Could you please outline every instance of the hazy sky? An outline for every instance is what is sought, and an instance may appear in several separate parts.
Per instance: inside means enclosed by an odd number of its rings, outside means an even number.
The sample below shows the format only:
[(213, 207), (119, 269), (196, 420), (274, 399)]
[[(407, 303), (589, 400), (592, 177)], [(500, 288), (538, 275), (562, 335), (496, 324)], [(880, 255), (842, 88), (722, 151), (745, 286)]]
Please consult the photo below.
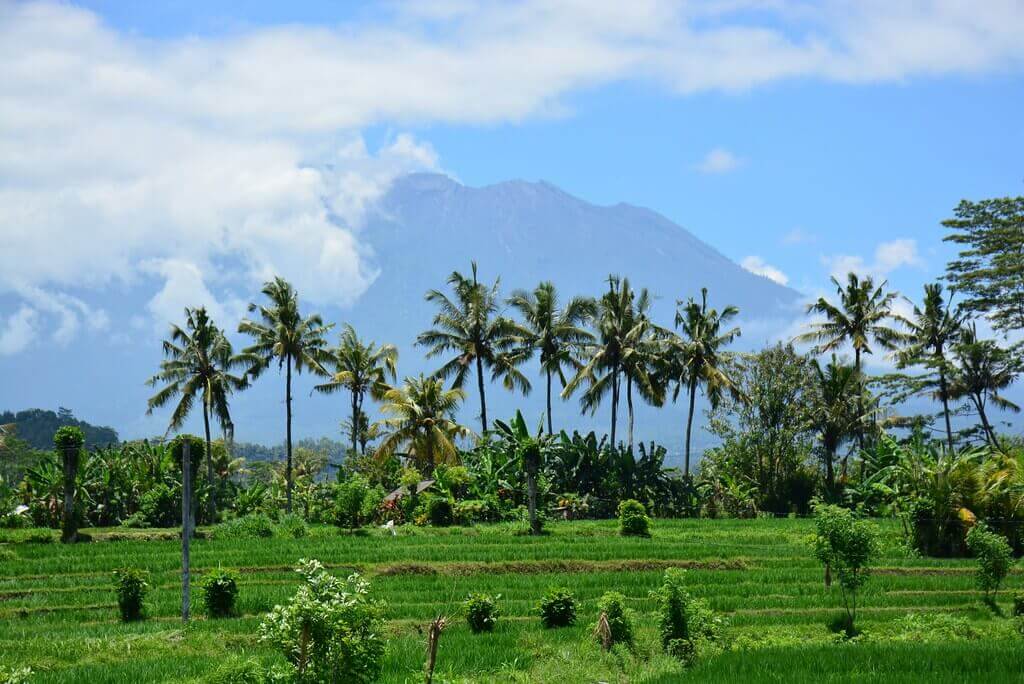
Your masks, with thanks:
[[(361, 213), (396, 175), (415, 170), (441, 170), (472, 186), (513, 178), (545, 179), (594, 203), (625, 201), (658, 210), (747, 267), (812, 295), (826, 287), (829, 273), (855, 269), (888, 277), (899, 289), (916, 294), (922, 282), (941, 273), (949, 253), (939, 223), (960, 199), (1024, 193), (1024, 1), (855, 0), (831, 2), (719, 0), (692, 2), (573, 0), (500, 3), (453, 0), (384, 3), (183, 1), (30, 3), (0, 2), (0, 366), (27, 363), (34, 353), (74, 355), (79, 345), (154, 338), (183, 305), (205, 303), (223, 320), (235, 319), (258, 284), (273, 272), (291, 278), (313, 305), (342, 314), (374, 277), (360, 252)], [(10, 388), (0, 392), (0, 408), (18, 399)]]

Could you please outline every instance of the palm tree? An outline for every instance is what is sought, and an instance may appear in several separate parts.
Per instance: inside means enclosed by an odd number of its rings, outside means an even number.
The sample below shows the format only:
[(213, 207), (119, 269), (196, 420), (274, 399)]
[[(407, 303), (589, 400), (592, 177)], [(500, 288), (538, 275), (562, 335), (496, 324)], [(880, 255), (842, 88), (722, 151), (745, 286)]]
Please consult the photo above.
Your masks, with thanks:
[(216, 520), (216, 489), (212, 457), (210, 419), (215, 418), (226, 435), (233, 432), (228, 400), (231, 393), (247, 387), (246, 375), (234, 375), (233, 371), (252, 361), (246, 354), (234, 355), (231, 343), (220, 329), (210, 319), (205, 307), (195, 309), (185, 308), (185, 327), (172, 325), (169, 339), (163, 342), (163, 352), (166, 358), (160, 363), (160, 371), (146, 382), (150, 386), (164, 385), (148, 402), (147, 415), (180, 397), (171, 415), (167, 431), (179, 430), (183, 425), (197, 398), (201, 398), (205, 433), (207, 476), (211, 487), (208, 508), (210, 520)]
[(445, 390), (441, 378), (421, 376), (406, 379), (403, 386), (390, 389), (384, 394), (381, 410), (386, 416), (382, 423), (388, 432), (375, 452), (377, 458), (386, 459), (397, 453), (399, 448), (405, 446), (405, 454), (415, 461), (421, 472), (430, 473), (438, 463), (454, 463), (458, 461), (458, 452), (454, 441), (472, 434), (470, 430), (456, 421), (454, 414), (466, 396), (460, 387)]
[(548, 433), (553, 434), (552, 406), (551, 399), (552, 377), (556, 376), (564, 389), (567, 383), (564, 367), (569, 366), (576, 370), (580, 367), (574, 352), (581, 346), (594, 340), (593, 335), (583, 327), (594, 315), (596, 307), (592, 299), (585, 297), (574, 297), (564, 307), (560, 307), (556, 288), (549, 280), (539, 284), (532, 293), (521, 290), (514, 292), (509, 300), (509, 304), (518, 310), (523, 317), (527, 333), (523, 341), (528, 349), (539, 353), (541, 370), (546, 377), (546, 409)]
[(389, 388), (387, 378), (395, 380), (398, 351), (394, 345), (388, 344), (378, 346), (373, 342), (364, 343), (351, 325), (346, 325), (341, 334), (339, 344), (331, 353), (331, 364), (334, 369), (329, 381), (315, 386), (316, 391), (329, 394), (344, 389), (351, 393), (351, 428), (350, 432), (353, 452), (358, 454), (358, 438), (359, 416), (363, 414), (363, 403), (367, 392), (378, 402)]
[(331, 327), (324, 324), (318, 313), (303, 318), (300, 313), (297, 293), (291, 284), (278, 276), (264, 285), (261, 291), (270, 301), (265, 307), (251, 302), (248, 308), (250, 313), (259, 312), (260, 321), (245, 319), (239, 324), (239, 332), (250, 335), (254, 342), (243, 351), (250, 363), (248, 374), (255, 379), (276, 359), (279, 369), (284, 368), (286, 375), (286, 510), (291, 513), (293, 484), (292, 475), (292, 370), (300, 374), (305, 367), (318, 375), (328, 375), (323, 365), (330, 362), (332, 356), (326, 349), (325, 337)]
[(952, 295), (949, 301), (944, 299), (942, 284), (932, 283), (924, 286), (923, 310), (915, 305), (912, 318), (896, 317), (909, 330), (904, 339), (906, 345), (898, 354), (898, 364), (902, 368), (912, 365), (922, 365), (937, 373), (937, 398), (942, 402), (949, 454), (954, 453), (954, 446), (949, 405), (948, 381), (949, 363), (946, 355), (947, 347), (959, 337), (964, 318), (959, 308), (952, 308)]
[[(826, 317), (823, 322), (811, 324), (809, 331), (796, 337), (796, 341), (816, 343), (812, 351), (818, 353), (833, 351), (848, 343), (853, 347), (857, 374), (863, 384), (862, 363), (862, 354), (872, 354), (872, 340), (887, 349), (893, 349), (900, 338), (900, 334), (885, 324), (891, 316), (891, 305), (898, 295), (894, 292), (885, 292), (887, 281), (883, 281), (876, 288), (870, 275), (862, 278), (850, 271), (845, 288), (834, 276), (830, 279), (835, 286), (839, 301), (838, 306), (821, 297), (807, 307), (807, 313), (816, 313)], [(862, 424), (857, 431), (858, 447), (864, 449), (864, 432)], [(858, 411), (862, 416), (865, 412), (862, 402)]]
[(472, 262), (470, 278), (454, 271), (447, 280), (454, 293), (454, 299), (437, 290), (430, 290), (426, 295), (426, 300), (436, 304), (440, 309), (433, 321), (434, 328), (419, 335), (416, 344), (430, 346), (426, 357), (431, 358), (447, 352), (455, 352), (455, 356), (436, 371), (435, 376), (442, 379), (453, 378), (452, 388), (461, 389), (464, 385), (471, 364), (475, 365), (480, 402), (482, 431), (487, 432), (487, 416), (484, 377), (484, 367), (490, 368), (492, 381), (500, 377), (507, 389), (518, 389), (525, 394), (530, 391), (530, 382), (517, 368), (527, 357), (517, 342), (527, 334), (522, 327), (498, 313), (499, 303), (499, 280), (489, 287), (478, 281), (476, 262)]
[(973, 322), (970, 326), (963, 328), (959, 339), (953, 348), (955, 360), (951, 370), (949, 392), (952, 399), (969, 399), (977, 410), (987, 441), (996, 449), (1003, 450), (987, 417), (986, 406), (991, 403), (1004, 410), (1019, 412), (1021, 407), (999, 394), (1014, 383), (1021, 370), (1021, 362), (1014, 350), (1001, 348), (992, 340), (978, 340), (976, 326)]
[(632, 289), (628, 280), (609, 276), (609, 290), (597, 301), (595, 316), (596, 340), (583, 348), (587, 360), (563, 389), (562, 397), (567, 398), (586, 381), (588, 386), (581, 396), (581, 407), (593, 413), (605, 397), (611, 395), (611, 422), (610, 433), (611, 445), (615, 447), (618, 410), (621, 396), (621, 380), (628, 367), (631, 372), (627, 379), (631, 407), (631, 380), (642, 384), (649, 384), (649, 378), (642, 371), (643, 367), (634, 356), (635, 347), (644, 337), (649, 324), (646, 314), (650, 298), (646, 290), (641, 290), (638, 297)]
[(727, 358), (720, 349), (734, 340), (742, 334), (738, 326), (723, 330), (723, 326), (739, 314), (738, 307), (728, 305), (721, 312), (707, 307), (707, 288), (702, 288), (702, 300), (699, 305), (692, 297), (684, 304), (681, 300), (677, 301), (675, 324), (682, 334), (669, 341), (668, 375), (675, 383), (673, 401), (677, 400), (683, 385), (687, 388), (689, 400), (685, 441), (685, 463), (684, 474), (689, 477), (691, 456), (691, 437), (697, 390), (701, 386), (713, 409), (717, 407), (725, 391), (737, 399), (743, 399), (738, 387), (723, 361)]
[(810, 422), (819, 434), (821, 440), (826, 472), (826, 486), (830, 495), (836, 494), (834, 465), (837, 453), (843, 442), (857, 434), (863, 417), (860, 412), (862, 388), (856, 366), (839, 363), (833, 353), (831, 362), (823, 369), (816, 359), (810, 362), (815, 374), (814, 398), (809, 407)]

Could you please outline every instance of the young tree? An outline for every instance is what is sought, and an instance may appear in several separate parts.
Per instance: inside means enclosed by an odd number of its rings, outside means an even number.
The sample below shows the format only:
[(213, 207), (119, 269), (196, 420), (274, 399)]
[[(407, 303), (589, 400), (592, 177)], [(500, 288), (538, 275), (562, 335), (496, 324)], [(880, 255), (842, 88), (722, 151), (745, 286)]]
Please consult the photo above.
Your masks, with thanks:
[(899, 351), (898, 362), (900, 367), (922, 366), (928, 370), (928, 375), (914, 379), (915, 387), (921, 390), (930, 389), (942, 403), (949, 454), (954, 453), (954, 445), (950, 414), (948, 381), (949, 367), (947, 352), (950, 345), (955, 342), (960, 333), (964, 317), (960, 309), (952, 307), (952, 296), (948, 301), (944, 298), (942, 284), (932, 283), (924, 286), (923, 309), (915, 305), (912, 318), (898, 318), (909, 331), (903, 340), (905, 346)]
[[(815, 342), (814, 353), (834, 351), (849, 343), (854, 350), (855, 366), (858, 377), (863, 385), (862, 354), (872, 354), (872, 340), (887, 349), (893, 349), (900, 338), (900, 334), (886, 324), (892, 318), (891, 307), (898, 293), (885, 291), (886, 280), (876, 287), (870, 276), (862, 278), (850, 271), (845, 288), (835, 277), (831, 279), (839, 299), (838, 304), (834, 304), (822, 297), (807, 307), (807, 312), (823, 315), (825, 321), (811, 324), (809, 331), (795, 338), (802, 342)], [(860, 425), (857, 434), (859, 448), (864, 448), (864, 431)], [(859, 407), (859, 413), (863, 415), (865, 411), (862, 402)]]
[(334, 370), (328, 382), (317, 385), (314, 390), (328, 394), (344, 389), (351, 393), (351, 424), (350, 435), (353, 453), (358, 453), (360, 430), (360, 415), (365, 422), (363, 403), (367, 392), (374, 399), (380, 401), (388, 389), (387, 379), (395, 380), (398, 351), (394, 345), (388, 344), (378, 346), (373, 342), (362, 342), (352, 326), (345, 325), (338, 346), (332, 351), (330, 363)]
[(517, 411), (514, 419), (509, 423), (495, 421), (498, 431), (510, 451), (515, 454), (527, 476), (528, 510), (531, 536), (541, 534), (541, 525), (537, 512), (537, 477), (543, 463), (545, 451), (552, 436), (544, 436), (539, 426), (537, 436), (531, 435), (521, 412)]
[(851, 511), (837, 506), (826, 506), (816, 508), (816, 535), (814, 539), (814, 553), (816, 558), (837, 575), (847, 616), (845, 628), (848, 635), (853, 635), (857, 606), (857, 592), (866, 582), (870, 573), (869, 565), (878, 552), (877, 531), (869, 521), (855, 519)]
[(675, 324), (683, 333), (669, 342), (668, 374), (675, 383), (673, 401), (677, 400), (682, 387), (686, 387), (689, 399), (685, 443), (685, 475), (689, 476), (691, 456), (691, 434), (697, 391), (700, 386), (714, 409), (726, 391), (739, 401), (742, 395), (725, 362), (727, 356), (721, 349), (741, 335), (739, 326), (723, 330), (723, 326), (740, 313), (738, 307), (727, 305), (721, 312), (707, 307), (707, 289), (702, 287), (702, 300), (699, 305), (692, 297), (685, 304), (678, 300)]
[(539, 353), (541, 370), (546, 378), (546, 409), (548, 433), (553, 434), (553, 426), (551, 397), (553, 376), (558, 378), (563, 389), (567, 383), (564, 369), (567, 365), (577, 371), (580, 365), (574, 354), (581, 346), (593, 341), (593, 334), (583, 327), (593, 318), (597, 307), (592, 299), (584, 297), (574, 297), (561, 308), (555, 287), (550, 281), (540, 283), (532, 292), (520, 290), (513, 293), (509, 300), (510, 305), (519, 311), (525, 323), (526, 334), (523, 341), (531, 354), (535, 351)]
[(1021, 360), (1015, 348), (1008, 349), (1000, 347), (993, 340), (978, 340), (976, 325), (972, 323), (964, 328), (954, 348), (954, 358), (949, 390), (952, 399), (969, 399), (978, 413), (986, 439), (993, 448), (1003, 450), (988, 418), (986, 407), (991, 403), (1003, 410), (1019, 412), (1020, 407), (999, 393), (1012, 385), (1021, 371)]
[(1024, 196), (981, 200), (977, 202), (963, 201), (954, 209), (954, 218), (943, 221), (943, 225), (953, 231), (943, 240), (964, 246), (957, 258), (948, 264), (946, 277), (954, 289), (965, 297), (962, 307), (969, 312), (989, 318), (996, 330), (1007, 333), (1024, 329)]
[(245, 319), (239, 324), (239, 332), (250, 335), (254, 343), (242, 351), (250, 365), (247, 374), (255, 379), (276, 360), (279, 369), (284, 369), (286, 376), (286, 511), (292, 512), (292, 370), (300, 374), (305, 367), (318, 375), (327, 375), (324, 365), (332, 359), (326, 348), (325, 337), (331, 326), (325, 324), (318, 313), (304, 318), (300, 313), (297, 293), (291, 284), (278, 276), (265, 284), (261, 292), (269, 300), (267, 305), (249, 304), (249, 313), (259, 312), (260, 321)]
[(452, 387), (459, 390), (463, 387), (471, 365), (475, 365), (480, 403), (482, 432), (488, 430), (484, 369), (490, 369), (492, 381), (500, 378), (507, 389), (518, 389), (525, 394), (531, 390), (530, 382), (516, 367), (527, 359), (517, 342), (529, 333), (509, 318), (499, 315), (499, 280), (489, 287), (478, 280), (476, 263), (472, 261), (470, 278), (454, 271), (448, 278), (454, 298), (436, 290), (430, 290), (426, 295), (426, 300), (437, 305), (439, 310), (433, 321), (434, 328), (418, 335), (417, 344), (430, 347), (426, 357), (431, 358), (452, 351), (456, 355), (438, 369), (434, 376), (443, 379), (452, 378)]
[(146, 382), (150, 386), (164, 385), (148, 402), (147, 415), (176, 398), (180, 398), (170, 418), (167, 432), (181, 429), (197, 398), (201, 399), (205, 434), (207, 475), (210, 485), (208, 512), (211, 522), (216, 518), (216, 481), (214, 475), (210, 421), (211, 417), (216, 419), (224, 432), (230, 434), (232, 430), (229, 403), (231, 393), (247, 388), (245, 375), (235, 375), (233, 371), (252, 361), (248, 356), (234, 354), (230, 341), (209, 317), (205, 307), (195, 309), (185, 308), (185, 328), (172, 324), (170, 338), (162, 343), (165, 358), (160, 365), (160, 371)]
[(421, 375), (416, 378), (407, 378), (402, 387), (392, 388), (385, 393), (381, 410), (385, 414), (384, 427), (388, 432), (376, 450), (375, 457), (384, 460), (397, 453), (399, 448), (405, 446), (405, 454), (414, 461), (421, 472), (430, 473), (438, 463), (456, 463), (459, 455), (454, 440), (472, 435), (470, 430), (456, 421), (455, 412), (466, 396), (460, 388), (445, 390), (440, 379)]

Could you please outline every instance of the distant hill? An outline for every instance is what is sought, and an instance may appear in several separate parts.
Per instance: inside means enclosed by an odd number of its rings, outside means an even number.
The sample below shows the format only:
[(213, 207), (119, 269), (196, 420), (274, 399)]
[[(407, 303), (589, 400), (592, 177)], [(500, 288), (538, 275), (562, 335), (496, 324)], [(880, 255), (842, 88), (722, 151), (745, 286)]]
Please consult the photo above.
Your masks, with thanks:
[(29, 409), (15, 413), (8, 411), (0, 413), (0, 425), (12, 423), (16, 425), (16, 436), (36, 449), (47, 450), (53, 448), (53, 437), (59, 427), (70, 425), (79, 427), (84, 432), (86, 448), (119, 443), (118, 433), (112, 427), (94, 426), (84, 421), (75, 418), (70, 410), (62, 407), (56, 412), (40, 409)]

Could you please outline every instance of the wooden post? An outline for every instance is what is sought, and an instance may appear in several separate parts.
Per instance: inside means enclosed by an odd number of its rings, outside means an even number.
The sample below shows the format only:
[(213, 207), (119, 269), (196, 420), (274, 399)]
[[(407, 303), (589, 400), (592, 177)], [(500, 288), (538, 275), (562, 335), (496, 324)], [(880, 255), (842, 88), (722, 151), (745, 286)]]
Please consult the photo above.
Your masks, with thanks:
[(191, 467), (190, 444), (188, 440), (183, 440), (182, 449), (182, 474), (183, 478), (182, 485), (182, 606), (181, 610), (183, 622), (188, 622), (190, 618), (190, 551), (192, 494), (191, 479)]
[(74, 543), (77, 538), (77, 523), (74, 510), (74, 494), (79, 447), (63, 446), (63, 500), (62, 543)]

